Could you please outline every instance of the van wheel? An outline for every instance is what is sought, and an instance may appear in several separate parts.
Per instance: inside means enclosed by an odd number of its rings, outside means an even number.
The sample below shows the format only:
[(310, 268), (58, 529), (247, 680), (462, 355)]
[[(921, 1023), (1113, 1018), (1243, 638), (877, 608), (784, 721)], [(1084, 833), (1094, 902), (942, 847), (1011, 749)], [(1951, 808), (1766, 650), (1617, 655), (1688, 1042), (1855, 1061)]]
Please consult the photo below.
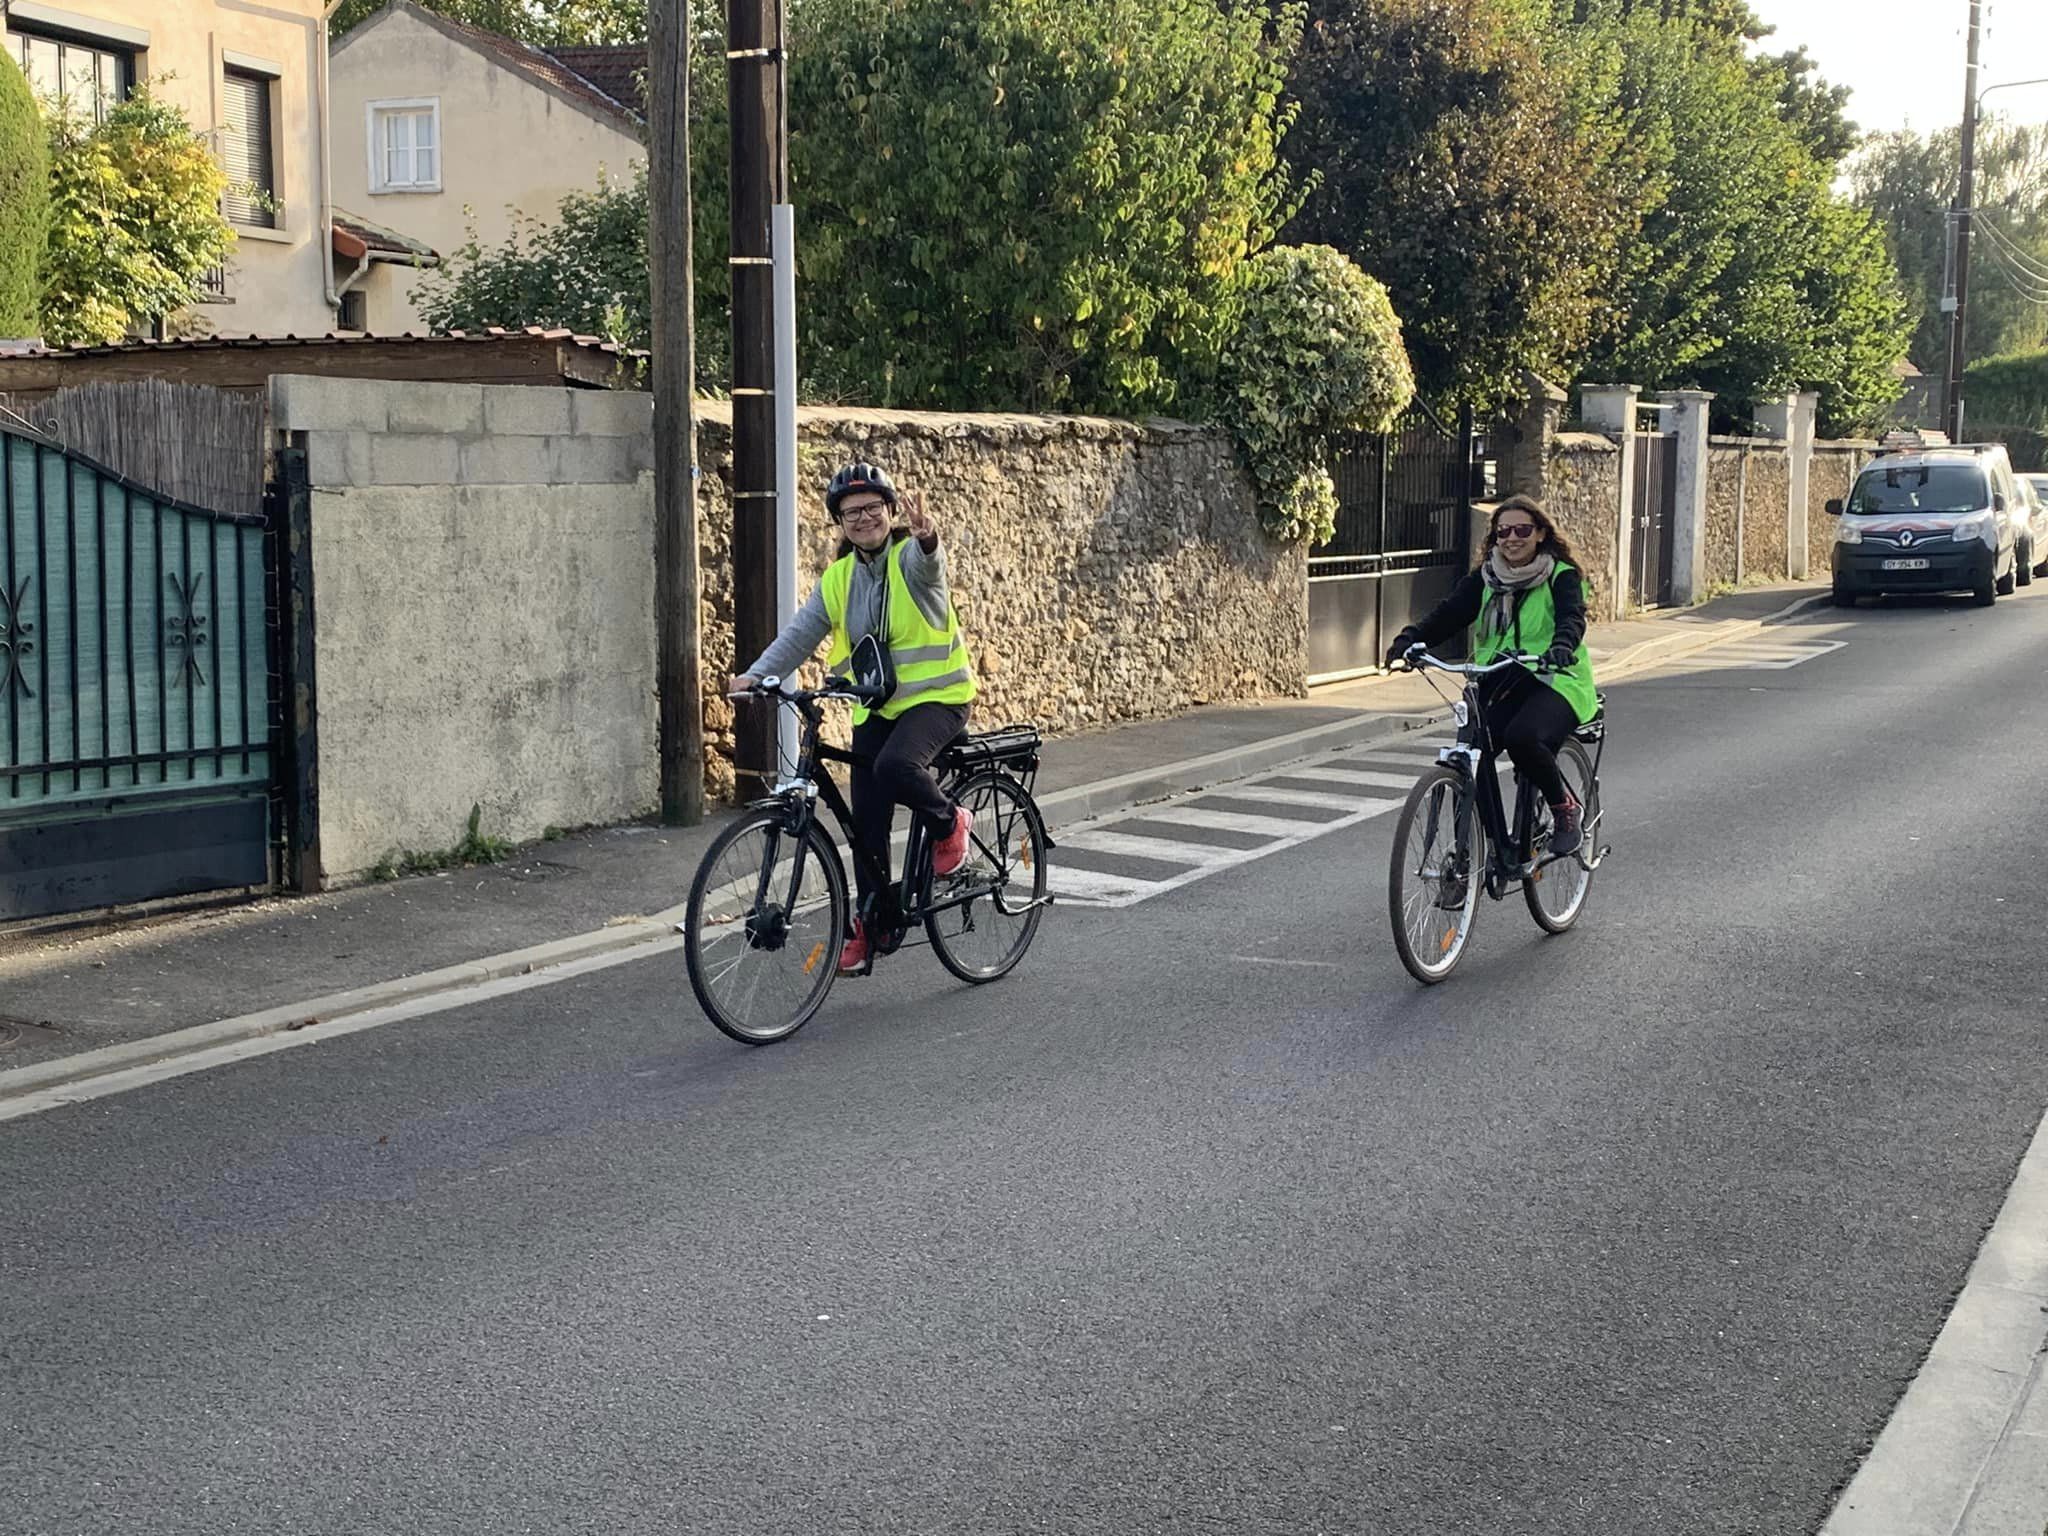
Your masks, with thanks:
[[(1996, 597), (1999, 593), (1999, 589), (1993, 584), (1986, 584), (1976, 587), (1973, 591), (1973, 599), (1975, 604), (1979, 606), (1993, 606)], [(2009, 585), (2004, 589), (2010, 591)]]
[(2017, 559), (2014, 567), (1996, 581), (1995, 588), (1995, 596), (2009, 596), (2013, 594), (2017, 580)]
[(2035, 575), (2034, 553), (2030, 541), (2019, 546), (2015, 559), (2015, 579), (2017, 587), (2025, 587), (2031, 585)]
[(1856, 594), (1836, 584), (1832, 589), (1831, 595), (1833, 606), (1841, 608), (1852, 608), (1856, 606)]

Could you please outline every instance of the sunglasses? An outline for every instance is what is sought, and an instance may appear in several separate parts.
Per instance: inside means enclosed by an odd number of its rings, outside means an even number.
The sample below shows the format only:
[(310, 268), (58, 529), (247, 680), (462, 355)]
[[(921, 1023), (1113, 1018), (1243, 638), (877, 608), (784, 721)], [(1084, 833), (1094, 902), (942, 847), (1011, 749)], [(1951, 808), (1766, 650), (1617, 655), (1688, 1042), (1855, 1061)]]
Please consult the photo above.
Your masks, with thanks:
[(1496, 525), (1495, 532), (1497, 538), (1526, 538), (1534, 535), (1538, 530), (1537, 525), (1526, 522), (1521, 523), (1504, 523)]

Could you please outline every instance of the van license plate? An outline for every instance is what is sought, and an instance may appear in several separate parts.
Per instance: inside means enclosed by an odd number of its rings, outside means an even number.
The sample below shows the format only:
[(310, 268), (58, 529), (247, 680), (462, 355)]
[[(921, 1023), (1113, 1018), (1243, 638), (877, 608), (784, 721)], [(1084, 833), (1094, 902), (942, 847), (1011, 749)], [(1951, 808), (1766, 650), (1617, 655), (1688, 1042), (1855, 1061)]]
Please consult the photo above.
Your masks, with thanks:
[(1884, 559), (1880, 568), (1884, 571), (1915, 571), (1930, 569), (1930, 560), (1925, 558)]

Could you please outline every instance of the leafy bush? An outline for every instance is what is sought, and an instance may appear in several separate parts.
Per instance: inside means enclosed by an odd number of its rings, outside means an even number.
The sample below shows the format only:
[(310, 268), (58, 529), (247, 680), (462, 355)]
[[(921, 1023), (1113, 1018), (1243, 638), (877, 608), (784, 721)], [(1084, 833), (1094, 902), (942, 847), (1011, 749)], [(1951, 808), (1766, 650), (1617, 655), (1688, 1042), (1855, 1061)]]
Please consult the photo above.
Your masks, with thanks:
[(43, 260), (42, 332), (53, 345), (88, 345), (118, 341), (135, 325), (176, 313), (197, 301), (203, 276), (233, 252), (234, 234), (219, 209), (229, 181), (204, 139), (181, 111), (138, 89), (97, 126), (58, 113), (49, 116), (51, 216)]
[(30, 86), (12, 59), (0, 55), (0, 338), (26, 337), (37, 333), (38, 276), (49, 212), (49, 178), (45, 132)]
[(1387, 289), (1329, 246), (1271, 248), (1250, 261), (1242, 318), (1225, 354), (1217, 412), (1238, 439), (1254, 477), (1267, 527), (1277, 538), (1324, 542), (1333, 530), (1337, 498), (1327, 467), (1329, 438), (1338, 433), (1388, 431), (1415, 393), (1415, 381)]
[(1966, 432), (1972, 422), (2048, 430), (2048, 350), (1983, 359), (1968, 366), (1964, 381)]

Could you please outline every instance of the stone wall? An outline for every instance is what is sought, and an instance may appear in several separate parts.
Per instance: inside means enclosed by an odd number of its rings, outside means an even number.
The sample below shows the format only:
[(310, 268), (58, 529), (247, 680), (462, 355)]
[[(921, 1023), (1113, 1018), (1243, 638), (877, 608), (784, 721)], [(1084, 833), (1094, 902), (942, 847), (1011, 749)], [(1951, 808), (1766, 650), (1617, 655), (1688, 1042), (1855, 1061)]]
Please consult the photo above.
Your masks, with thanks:
[(1811, 575), (1817, 580), (1832, 574), (1832, 550), (1836, 535), (1837, 520), (1826, 513), (1825, 504), (1831, 498), (1847, 499), (1858, 471), (1868, 461), (1876, 446), (1875, 442), (1852, 440), (1816, 442), (1809, 470), (1809, 502), (1807, 510)]
[(1710, 439), (1707, 485), (1707, 580), (1709, 587), (1745, 581), (1783, 581), (1788, 573), (1787, 527), (1790, 467), (1786, 443), (1772, 438), (1716, 437)]
[(1786, 580), (1789, 574), (1788, 523), (1792, 476), (1789, 455), (1783, 444), (1765, 443), (1752, 451), (1748, 467), (1744, 529), (1744, 575), (1751, 579), (1778, 582)]
[[(860, 457), (885, 465), (900, 486), (919, 488), (949, 552), (955, 600), (978, 671), (980, 722), (1028, 721), (1057, 734), (1175, 712), (1200, 703), (1304, 693), (1307, 662), (1307, 550), (1271, 541), (1258, 525), (1251, 490), (1227, 438), (1214, 430), (1158, 421), (1143, 425), (1093, 418), (937, 414), (810, 408), (799, 412), (800, 592), (807, 594), (837, 546), (820, 494), (834, 467)], [(753, 656), (732, 659), (730, 410), (707, 402), (699, 418), (700, 514), (705, 543), (705, 664), (708, 675), (751, 663)], [(729, 752), (732, 716), (723, 699), (712, 701), (708, 723)]]
[[(271, 391), (273, 424), (306, 445), (312, 478), (322, 857), (329, 876), (363, 871), (392, 849), (451, 846), (475, 802), (487, 834), (525, 840), (548, 827), (632, 818), (656, 801), (650, 398), (556, 389), (277, 378)], [(801, 413), (801, 592), (806, 594), (833, 551), (820, 491), (836, 464), (868, 457), (922, 493), (950, 551), (957, 602), (982, 681), (979, 722), (1033, 721), (1049, 732), (1075, 731), (1227, 700), (1303, 693), (1307, 651), (1306, 550), (1267, 539), (1228, 438), (1208, 428), (1073, 418), (937, 415), (815, 409)], [(699, 417), (702, 642), (711, 793), (731, 794), (732, 713), (718, 683), (753, 657), (733, 657), (729, 410), (706, 402)]]
[(1589, 585), (1589, 614), (1596, 623), (1617, 618), (1622, 597), (1616, 569), (1620, 465), (1620, 449), (1610, 438), (1594, 433), (1566, 432), (1556, 435), (1543, 483), (1543, 503), (1578, 557), (1583, 576)]

